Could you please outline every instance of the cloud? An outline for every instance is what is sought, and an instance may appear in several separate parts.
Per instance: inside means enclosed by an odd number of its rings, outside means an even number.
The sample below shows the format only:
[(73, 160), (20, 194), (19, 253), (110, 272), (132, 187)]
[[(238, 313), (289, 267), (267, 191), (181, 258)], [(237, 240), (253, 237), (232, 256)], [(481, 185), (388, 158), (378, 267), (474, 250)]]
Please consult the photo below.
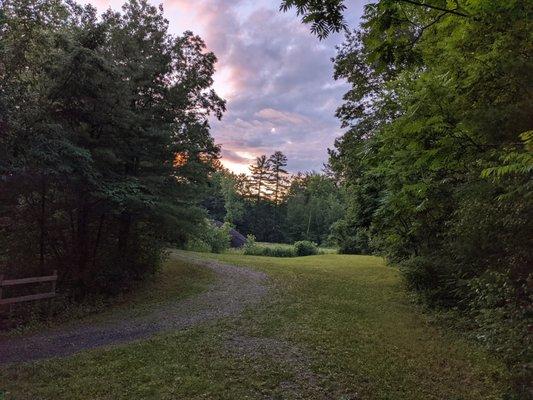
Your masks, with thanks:
[[(223, 146), (222, 156), (232, 168), (243, 170), (255, 156), (281, 150), (289, 157), (289, 170), (320, 170), (327, 157), (327, 149), (341, 132), (338, 121), (333, 115), (348, 87), (344, 82), (335, 82), (332, 77), (333, 67), (330, 59), (335, 53), (335, 46), (342, 41), (342, 34), (335, 35), (321, 42), (309, 32), (309, 26), (304, 25), (294, 13), (280, 13), (278, 0), (162, 0), (166, 16), (170, 22), (170, 29), (175, 35), (189, 29), (200, 35), (206, 42), (208, 49), (214, 52), (218, 59), (214, 85), (217, 92), (227, 99), (227, 111), (221, 121), (211, 120), (212, 133), (216, 141)], [(354, 2), (348, 13), (351, 19), (350, 24), (355, 26), (364, 2)]]
[(219, 58), (217, 78), (223, 76), (223, 88), (228, 100), (228, 110), (221, 122), (212, 121), (212, 131), (215, 139), (231, 152), (246, 151), (255, 156), (280, 150), (288, 155), (290, 171), (320, 169), (327, 160), (327, 149), (341, 132), (334, 114), (348, 85), (332, 80), (333, 68), (330, 60), (335, 51), (334, 46), (340, 41), (340, 37), (334, 37), (324, 42), (318, 41), (294, 15), (281, 13), (271, 3), (257, 2), (242, 17), (241, 9), (251, 2), (239, 1), (237, 5), (230, 1), (218, 0), (215, 8), (211, 0), (200, 0), (202, 12), (212, 12), (218, 15), (217, 21), (205, 30), (206, 44)]
[(270, 108), (265, 108), (254, 114), (258, 117), (274, 122), (283, 124), (287, 124), (301, 125), (309, 122), (310, 120), (306, 117), (297, 113), (289, 112), (285, 112), (277, 110)]

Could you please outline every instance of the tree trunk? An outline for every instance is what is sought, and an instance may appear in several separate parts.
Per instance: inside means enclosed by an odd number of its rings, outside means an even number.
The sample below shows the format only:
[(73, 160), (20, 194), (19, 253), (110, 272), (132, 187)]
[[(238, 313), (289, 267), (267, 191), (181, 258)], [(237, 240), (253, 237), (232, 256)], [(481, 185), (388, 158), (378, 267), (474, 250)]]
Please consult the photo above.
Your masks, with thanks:
[(88, 254), (87, 253), (88, 246), (89, 212), (88, 207), (83, 195), (80, 192), (79, 201), (79, 205), (77, 219), (77, 229), (76, 244), (75, 248), (77, 253), (76, 256), (76, 272), (74, 278), (77, 284), (83, 284), (83, 277), (85, 272)]
[(94, 246), (92, 258), (92, 266), (94, 270), (96, 263), (98, 248), (100, 243), (103, 225), (105, 218), (105, 213), (101, 213), (100, 219)]
[(39, 263), (40, 273), (44, 275), (45, 271), (45, 251), (46, 243), (45, 245), (46, 239), (46, 183), (45, 178), (43, 175), (41, 178), (41, 190), (40, 213), (40, 261)]
[(117, 257), (122, 258), (125, 256), (127, 251), (130, 232), (131, 222), (131, 214), (125, 212), (121, 214), (120, 219), (118, 237), (118, 252)]

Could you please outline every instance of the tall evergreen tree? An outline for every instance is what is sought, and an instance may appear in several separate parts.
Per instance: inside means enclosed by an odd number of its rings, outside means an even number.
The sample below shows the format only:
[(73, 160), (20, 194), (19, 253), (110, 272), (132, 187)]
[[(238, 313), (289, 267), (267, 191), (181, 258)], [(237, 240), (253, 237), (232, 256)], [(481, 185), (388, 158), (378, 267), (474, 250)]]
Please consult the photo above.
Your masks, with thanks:
[(257, 157), (254, 164), (250, 165), (250, 181), (251, 191), (257, 202), (267, 198), (270, 194), (269, 187), (269, 178), (271, 171), (271, 164), (269, 159), (267, 159), (266, 155), (262, 155)]
[(284, 169), (287, 165), (287, 158), (281, 151), (277, 151), (269, 157), (269, 162), (271, 167), (270, 172), (269, 181), (271, 185), (273, 193), (273, 200), (275, 204), (279, 203), (285, 194), (288, 187), (288, 172)]

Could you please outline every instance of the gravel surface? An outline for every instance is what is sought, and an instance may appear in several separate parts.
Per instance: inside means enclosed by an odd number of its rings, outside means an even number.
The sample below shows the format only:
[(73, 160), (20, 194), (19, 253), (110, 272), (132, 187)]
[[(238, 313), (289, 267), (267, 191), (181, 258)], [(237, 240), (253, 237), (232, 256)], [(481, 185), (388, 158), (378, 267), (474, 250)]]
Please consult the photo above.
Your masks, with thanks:
[(211, 260), (205, 260), (174, 251), (173, 256), (195, 263), (211, 270), (216, 274), (216, 280), (207, 290), (199, 295), (185, 299), (155, 310), (147, 316), (118, 319), (108, 322), (90, 325), (81, 323), (79, 326), (65, 330), (54, 330), (25, 337), (3, 340), (0, 344), (0, 364), (32, 361), (42, 359), (67, 356), (83, 350), (133, 341), (147, 338), (159, 332), (178, 330), (191, 327), (200, 323), (237, 315), (247, 306), (259, 303), (267, 293), (267, 277), (264, 273)]

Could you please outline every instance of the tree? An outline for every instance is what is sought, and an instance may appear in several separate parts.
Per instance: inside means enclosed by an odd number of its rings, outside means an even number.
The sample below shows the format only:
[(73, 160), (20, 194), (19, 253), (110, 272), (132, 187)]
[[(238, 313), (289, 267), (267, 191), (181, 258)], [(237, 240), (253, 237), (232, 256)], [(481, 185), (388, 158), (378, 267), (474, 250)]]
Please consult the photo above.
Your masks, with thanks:
[(277, 151), (269, 157), (269, 162), (271, 167), (270, 171), (269, 182), (271, 184), (273, 193), (273, 200), (275, 204), (279, 204), (278, 203), (284, 195), (287, 189), (288, 172), (283, 168), (287, 166), (287, 158), (281, 151)]
[[(528, 285), (532, 261), (526, 222), (531, 214), (531, 158), (526, 139), (533, 123), (532, 92), (529, 82), (533, 81), (531, 36), (526, 26), (533, 13), (532, 2), (494, 1), (381, 0), (367, 5), (360, 27), (347, 35), (335, 58), (335, 77), (347, 80), (351, 85), (337, 114), (346, 131), (330, 152), (330, 162), (335, 175), (347, 191), (347, 213), (332, 230), (344, 251), (373, 251), (387, 256), (388, 260), (400, 265), (409, 285), (430, 305), (461, 310), (492, 347), (501, 351), (511, 365), (519, 366), (527, 357), (521, 349), (530, 346), (525, 340), (532, 296)], [(286, 0), (284, 8), (296, 7), (320, 38), (342, 26), (343, 1)], [(516, 386), (519, 396), (527, 393), (527, 373), (518, 372)]]
[(209, 133), (208, 115), (220, 117), (225, 105), (211, 88), (216, 57), (206, 49), (201, 39), (187, 31), (181, 38), (170, 35), (162, 11), (143, 1), (132, 0), (124, 5), (122, 13), (108, 11), (98, 20), (94, 7), (53, 0), (26, 1), (7, 1), (3, 3), (4, 16), (0, 49), (10, 49), (2, 54), (0, 72), (3, 113), (0, 141), (0, 191), (7, 195), (1, 209), (15, 222), (2, 225), (2, 257), (17, 265), (17, 274), (28, 275), (35, 269), (59, 268), (61, 281), (79, 296), (90, 291), (119, 289), (157, 267), (163, 243), (182, 240), (204, 217), (197, 205), (219, 152)]
[(265, 154), (256, 158), (255, 163), (249, 167), (251, 175), (250, 180), (251, 191), (254, 196), (258, 202), (266, 198), (270, 195), (268, 178), (269, 178), (271, 170), (271, 164), (269, 158), (268, 160)]
[[(280, 9), (285, 12), (295, 7), (298, 15), (302, 17), (302, 23), (311, 24), (311, 31), (321, 39), (325, 38), (334, 32), (348, 31), (348, 27), (345, 20), (344, 15), (347, 8), (344, 0), (283, 0)], [(385, 27), (395, 24), (406, 22), (410, 23), (408, 13), (403, 10), (403, 6), (411, 7), (415, 6), (424, 11), (430, 10), (439, 12), (437, 20), (444, 16), (449, 15), (464, 17), (470, 17), (472, 16), (455, 0), (453, 8), (448, 7), (447, 2), (436, 0), (427, 1), (421, 0), (383, 0), (377, 5), (387, 11), (383, 15), (383, 19), (380, 23), (385, 22)], [(402, 9), (401, 15), (399, 15), (393, 10)]]
[(298, 174), (292, 181), (287, 197), (287, 213), (285, 225), (288, 238), (291, 242), (302, 240), (309, 240), (320, 244), (327, 243), (332, 225), (342, 217), (345, 212), (342, 195), (334, 180), (322, 174), (311, 173), (309, 174)]

